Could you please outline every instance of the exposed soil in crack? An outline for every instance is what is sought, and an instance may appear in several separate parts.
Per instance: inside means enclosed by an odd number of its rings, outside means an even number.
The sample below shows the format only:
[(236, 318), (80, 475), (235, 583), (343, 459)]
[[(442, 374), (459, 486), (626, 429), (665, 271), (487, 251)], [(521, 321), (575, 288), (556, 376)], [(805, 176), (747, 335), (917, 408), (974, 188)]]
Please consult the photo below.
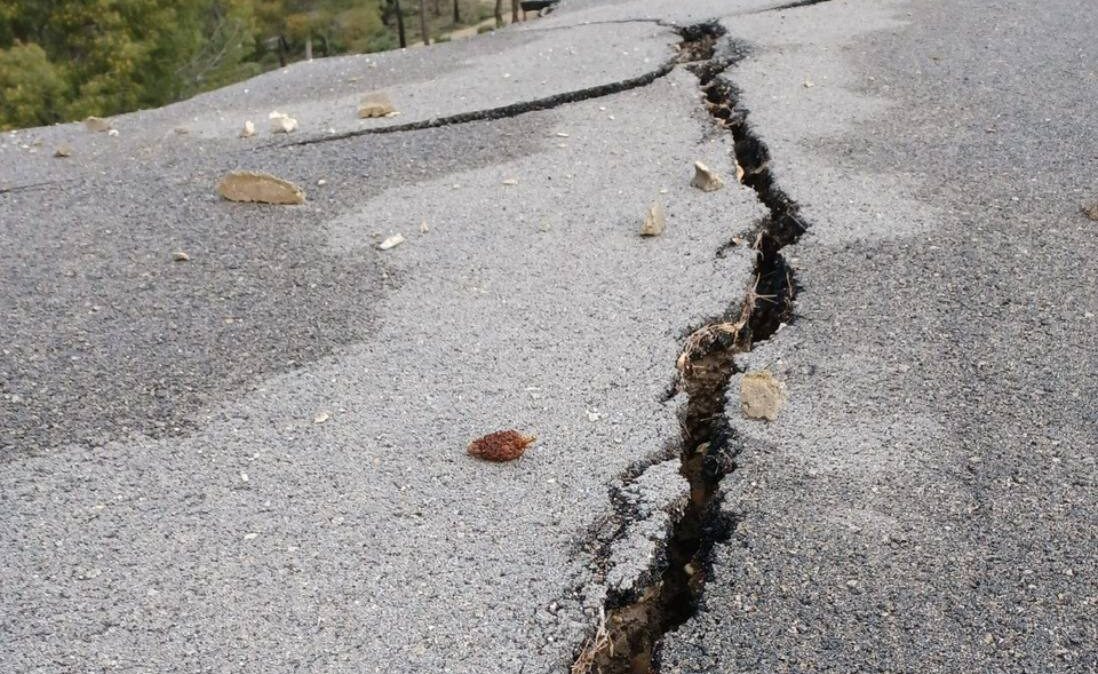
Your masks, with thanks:
[(753, 189), (770, 214), (757, 224), (750, 244), (756, 256), (755, 276), (742, 297), (733, 301), (727, 313), (690, 332), (677, 363), (680, 390), (688, 400), (679, 413), (682, 424), (681, 473), (690, 482), (691, 498), (683, 516), (676, 522), (667, 543), (667, 564), (658, 581), (628, 600), (610, 595), (597, 629), (574, 660), (571, 674), (648, 674), (659, 671), (659, 646), (664, 635), (681, 625), (696, 612), (705, 585), (712, 547), (729, 536), (736, 524), (720, 512), (719, 482), (734, 469), (738, 445), (725, 413), (727, 387), (737, 368), (733, 358), (774, 335), (782, 324), (792, 320), (796, 285), (794, 275), (781, 253), (783, 247), (797, 241), (806, 229), (797, 205), (774, 183), (768, 147), (754, 134), (748, 122), (748, 112), (739, 102), (738, 89), (722, 75), (747, 53), (739, 45), (729, 45), (717, 56), (717, 43), (726, 31), (719, 23), (712, 22), (679, 28), (682, 41), (679, 60), (697, 76), (706, 107), (716, 125), (732, 135), (735, 161), (743, 170), (742, 182)]

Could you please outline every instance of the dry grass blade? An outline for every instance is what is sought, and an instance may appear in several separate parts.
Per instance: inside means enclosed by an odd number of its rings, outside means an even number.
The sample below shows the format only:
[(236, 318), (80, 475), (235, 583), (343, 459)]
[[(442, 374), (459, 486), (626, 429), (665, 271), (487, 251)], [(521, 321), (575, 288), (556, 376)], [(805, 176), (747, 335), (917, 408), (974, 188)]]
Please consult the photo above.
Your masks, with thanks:
[(611, 655), (613, 655), (613, 646), (608, 632), (606, 628), (606, 618), (604, 609), (600, 607), (598, 624), (594, 635), (586, 641), (583, 648), (571, 667), (570, 674), (594, 674), (595, 663), (601, 654), (609, 649)]

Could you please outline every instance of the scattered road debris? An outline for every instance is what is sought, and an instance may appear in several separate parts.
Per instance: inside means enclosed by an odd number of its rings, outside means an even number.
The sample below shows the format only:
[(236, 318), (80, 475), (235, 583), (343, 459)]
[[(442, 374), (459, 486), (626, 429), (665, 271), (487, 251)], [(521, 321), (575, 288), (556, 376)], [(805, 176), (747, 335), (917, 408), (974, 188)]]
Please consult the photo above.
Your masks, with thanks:
[(239, 138), (248, 138), (254, 136), (256, 132), (254, 123), (250, 120), (246, 120), (239, 134)]
[(779, 381), (767, 370), (744, 373), (741, 383), (741, 402), (743, 411), (746, 417), (753, 419), (765, 419), (769, 421), (775, 421), (785, 398), (784, 385)]
[(358, 107), (358, 116), (361, 118), (375, 118), (388, 116), (396, 112), (395, 108), (387, 94), (383, 92), (371, 92), (364, 96)]
[(179, 126), (174, 128), (174, 133), (178, 135), (186, 135), (190, 133), (190, 129), (185, 126)]
[(116, 137), (119, 135), (119, 131), (116, 129), (112, 128), (107, 131), (107, 135), (110, 137)]
[(705, 192), (710, 192), (718, 190), (724, 186), (724, 181), (718, 174), (701, 161), (694, 162), (695, 174), (691, 182), (691, 185)]
[(648, 209), (640, 232), (641, 236), (648, 237), (659, 236), (664, 232), (666, 225), (666, 214), (662, 203), (658, 202), (654, 202)]
[(803, 87), (806, 88), (811, 88), (814, 86), (814, 82), (807, 78), (803, 81)]
[(502, 181), (502, 185), (507, 186), (517, 186), (519, 182), (517, 178), (509, 178)]
[(85, 126), (89, 131), (98, 133), (110, 131), (112, 127), (110, 120), (93, 116), (89, 116), (84, 121)]
[(419, 227), (421, 233), (425, 234), (429, 232), (430, 228), (426, 220), (422, 220)]
[(1088, 205), (1083, 205), (1081, 208), (1082, 212), (1090, 219), (1093, 221), (1098, 221), (1098, 200)]
[(72, 156), (72, 147), (66, 144), (62, 144), (56, 148), (53, 156), (59, 158), (67, 158)]
[(527, 446), (535, 442), (536, 437), (531, 435), (524, 435), (514, 430), (506, 430), (492, 433), (481, 437), (471, 442), (467, 450), (470, 455), (488, 461), (502, 462), (509, 461), (519, 458), (524, 452)]
[(383, 251), (391, 249), (405, 242), (405, 239), (402, 234), (398, 233), (384, 239), (378, 246), (378, 249)]
[(180, 250), (172, 253), (172, 257), (173, 261), (178, 262), (186, 262), (190, 260), (190, 256), (184, 251)]
[(743, 167), (742, 167), (737, 160), (735, 163), (735, 173), (737, 182), (742, 184), (745, 174)]
[(314, 424), (320, 424), (324, 423), (332, 417), (328, 411), (321, 411), (314, 416), (313, 421)]
[(249, 202), (285, 205), (297, 205), (305, 202), (305, 192), (293, 183), (266, 173), (245, 171), (232, 171), (217, 186), (217, 194), (228, 200), (240, 202)]

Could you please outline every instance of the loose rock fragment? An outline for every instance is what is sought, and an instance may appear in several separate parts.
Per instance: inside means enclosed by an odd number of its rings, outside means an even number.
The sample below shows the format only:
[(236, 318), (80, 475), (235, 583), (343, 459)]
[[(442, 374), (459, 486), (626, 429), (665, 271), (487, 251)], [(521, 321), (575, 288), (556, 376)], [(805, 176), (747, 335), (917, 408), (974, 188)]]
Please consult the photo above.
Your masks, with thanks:
[(784, 385), (779, 381), (768, 371), (752, 371), (744, 374), (741, 384), (741, 402), (743, 411), (746, 417), (753, 419), (765, 419), (769, 421), (775, 421), (785, 398)]
[(96, 132), (106, 132), (111, 130), (112, 126), (109, 120), (93, 116), (89, 116), (84, 121), (84, 125), (89, 131)]
[(233, 171), (223, 178), (217, 187), (218, 194), (228, 200), (242, 202), (252, 202), (285, 205), (295, 205), (305, 203), (305, 193), (296, 185), (290, 182), (266, 173), (243, 171)]
[(57, 147), (54, 153), (54, 157), (61, 158), (67, 158), (72, 156), (72, 149), (68, 144), (64, 144)]
[(268, 116), (272, 133), (290, 133), (296, 129), (298, 125), (297, 120), (284, 113), (273, 111)]
[(536, 437), (531, 435), (524, 435), (514, 430), (506, 430), (492, 433), (479, 438), (470, 443), (467, 450), (470, 455), (484, 460), (500, 462), (510, 461), (518, 458), (523, 454), (527, 446), (535, 442)]
[(506, 186), (514, 186), (518, 185), (518, 179), (514, 178), (509, 178), (502, 181), (502, 184)]
[(663, 205), (659, 202), (654, 202), (647, 210), (644, 222), (641, 229), (640, 234), (645, 237), (658, 236), (664, 232), (666, 224), (666, 214)]
[(250, 120), (246, 120), (240, 132), (239, 137), (246, 138), (254, 136), (256, 132), (254, 123)]
[(184, 251), (179, 250), (172, 253), (172, 257), (173, 261), (180, 262), (186, 262), (190, 260), (189, 255)]
[(742, 183), (745, 175), (745, 172), (742, 166), (737, 161), (735, 164), (735, 170), (736, 178), (737, 182)]
[(379, 250), (388, 250), (399, 245), (405, 241), (403, 235), (399, 233), (388, 237), (377, 246)]
[(321, 411), (314, 416), (313, 423), (316, 424), (320, 424), (324, 423), (330, 419), (330, 413), (326, 411)]
[(371, 118), (384, 117), (396, 112), (395, 108), (388, 96), (383, 92), (371, 92), (364, 96), (358, 107), (358, 114), (360, 118)]
[(116, 129), (112, 128), (107, 131), (108, 136), (112, 137), (116, 137), (119, 135), (119, 131)]
[(703, 191), (707, 192), (716, 191), (724, 186), (724, 182), (718, 174), (710, 169), (702, 162), (696, 161), (694, 165), (695, 169), (695, 174), (692, 180), (691, 185)]
[(190, 129), (185, 126), (179, 126), (174, 128), (174, 133), (178, 135), (186, 135), (190, 133)]
[(1089, 205), (1083, 205), (1081, 209), (1086, 216), (1093, 221), (1098, 221), (1098, 201), (1097, 201)]
[(424, 234), (429, 232), (429, 226), (426, 220), (422, 220), (420, 224), (420, 232)]

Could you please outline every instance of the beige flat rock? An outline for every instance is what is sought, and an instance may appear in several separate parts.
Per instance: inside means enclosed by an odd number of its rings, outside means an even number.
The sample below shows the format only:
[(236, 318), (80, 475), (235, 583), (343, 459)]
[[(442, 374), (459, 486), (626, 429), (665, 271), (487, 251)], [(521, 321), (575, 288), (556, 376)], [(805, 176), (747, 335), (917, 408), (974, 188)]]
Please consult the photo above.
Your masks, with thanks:
[(240, 202), (249, 202), (286, 205), (297, 205), (305, 202), (305, 192), (293, 183), (266, 173), (243, 171), (233, 171), (224, 177), (217, 186), (217, 193), (225, 199)]
[(741, 401), (743, 412), (747, 418), (756, 419), (776, 420), (778, 413), (784, 402), (785, 398), (784, 385), (779, 381), (768, 371), (752, 371), (744, 374), (741, 383)]
[(107, 132), (111, 130), (112, 126), (109, 120), (93, 116), (89, 116), (84, 121), (84, 125), (89, 131), (96, 132)]
[(371, 92), (364, 96), (358, 107), (358, 114), (360, 118), (370, 118), (385, 117), (397, 112), (388, 95), (383, 92)]

